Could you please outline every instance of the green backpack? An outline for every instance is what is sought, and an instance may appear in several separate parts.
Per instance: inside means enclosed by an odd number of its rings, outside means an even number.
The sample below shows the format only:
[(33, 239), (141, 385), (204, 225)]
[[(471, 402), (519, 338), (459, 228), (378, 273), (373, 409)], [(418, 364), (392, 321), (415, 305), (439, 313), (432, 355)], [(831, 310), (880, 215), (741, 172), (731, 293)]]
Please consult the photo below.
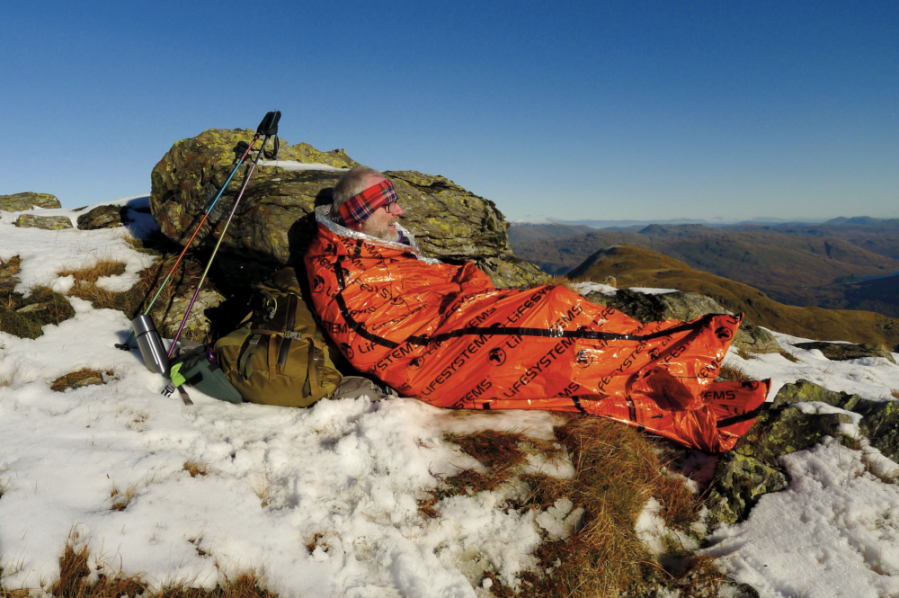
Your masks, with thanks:
[(343, 380), (329, 355), (328, 347), (320, 329), (303, 299), (294, 268), (284, 268), (267, 281), (255, 287), (253, 299), (254, 310), (244, 318), (239, 328), (222, 338), (215, 344), (214, 353), (226, 377), (237, 389), (245, 401), (280, 406), (307, 407), (319, 400), (331, 396)]

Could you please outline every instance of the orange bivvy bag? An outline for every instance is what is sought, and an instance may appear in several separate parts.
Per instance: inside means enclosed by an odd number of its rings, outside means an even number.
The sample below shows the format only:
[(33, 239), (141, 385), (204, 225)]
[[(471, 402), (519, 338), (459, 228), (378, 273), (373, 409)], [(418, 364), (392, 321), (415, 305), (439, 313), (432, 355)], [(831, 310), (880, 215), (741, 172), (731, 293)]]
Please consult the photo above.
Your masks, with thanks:
[(546, 285), (527, 290), (496, 290), (485, 273), (470, 263), (458, 267), (424, 258), (415, 247), (359, 236), (319, 215), (319, 233), (305, 257), (313, 301), (324, 328), (355, 368), (376, 376), (402, 393), (441, 407), (479, 409), (535, 409), (577, 411), (611, 418), (708, 452), (728, 451), (751, 425), (769, 390), (770, 382), (713, 382), (742, 319), (738, 315), (707, 315), (690, 322), (664, 321), (643, 324), (611, 308), (596, 305), (564, 287)]

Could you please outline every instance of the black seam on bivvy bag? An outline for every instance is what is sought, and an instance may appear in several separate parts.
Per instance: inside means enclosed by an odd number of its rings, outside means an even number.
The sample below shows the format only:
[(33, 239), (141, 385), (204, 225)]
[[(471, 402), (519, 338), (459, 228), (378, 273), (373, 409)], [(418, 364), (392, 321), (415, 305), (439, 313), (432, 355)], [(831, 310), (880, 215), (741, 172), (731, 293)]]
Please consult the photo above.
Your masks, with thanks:
[(743, 422), (757, 417), (765, 408), (763, 402), (763, 405), (755, 409), (742, 414), (719, 420), (715, 423), (717, 428), (725, 428), (735, 424)]
[(341, 315), (352, 330), (367, 340), (388, 348), (396, 348), (403, 344), (428, 345), (464, 336), (517, 336), (563, 338), (573, 338), (589, 340), (621, 340), (642, 342), (664, 337), (679, 333), (697, 330), (705, 326), (717, 314), (708, 314), (691, 323), (685, 323), (680, 326), (644, 335), (634, 335), (593, 331), (587, 330), (583, 327), (572, 331), (523, 327), (467, 327), (430, 337), (413, 335), (400, 342), (392, 341), (374, 334), (365, 329), (364, 324), (356, 321), (350, 314), (342, 293), (346, 288), (346, 280), (343, 275), (342, 265), (343, 257), (338, 257), (334, 264), (334, 271), (337, 279), (339, 291), (335, 296)]
[(335, 262), (334, 268), (338, 283), (339, 292), (335, 296), (340, 312), (349, 327), (365, 339), (369, 341), (392, 349), (401, 346), (397, 343), (373, 334), (366, 330), (363, 324), (358, 322), (349, 315), (345, 301), (342, 296), (342, 292), (346, 289), (346, 281), (343, 275), (342, 264), (343, 258), (339, 257)]

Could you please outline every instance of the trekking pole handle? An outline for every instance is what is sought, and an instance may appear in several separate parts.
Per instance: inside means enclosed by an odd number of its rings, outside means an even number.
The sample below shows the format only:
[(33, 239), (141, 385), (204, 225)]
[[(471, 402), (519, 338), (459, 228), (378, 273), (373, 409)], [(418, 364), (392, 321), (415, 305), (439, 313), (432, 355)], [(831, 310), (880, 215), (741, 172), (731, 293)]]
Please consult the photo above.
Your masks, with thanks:
[(267, 113), (260, 123), (257, 129), (257, 135), (261, 134), (270, 137), (276, 135), (278, 131), (278, 125), (281, 115), (281, 111), (272, 111)]

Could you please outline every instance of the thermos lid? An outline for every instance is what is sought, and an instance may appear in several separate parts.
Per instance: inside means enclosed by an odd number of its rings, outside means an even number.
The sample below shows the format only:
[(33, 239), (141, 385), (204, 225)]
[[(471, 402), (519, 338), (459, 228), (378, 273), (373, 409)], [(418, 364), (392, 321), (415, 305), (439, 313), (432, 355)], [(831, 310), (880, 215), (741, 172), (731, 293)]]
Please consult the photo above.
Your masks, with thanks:
[(156, 329), (152, 319), (149, 315), (140, 315), (133, 320), (132, 324), (136, 336), (139, 336), (147, 332), (155, 332)]

